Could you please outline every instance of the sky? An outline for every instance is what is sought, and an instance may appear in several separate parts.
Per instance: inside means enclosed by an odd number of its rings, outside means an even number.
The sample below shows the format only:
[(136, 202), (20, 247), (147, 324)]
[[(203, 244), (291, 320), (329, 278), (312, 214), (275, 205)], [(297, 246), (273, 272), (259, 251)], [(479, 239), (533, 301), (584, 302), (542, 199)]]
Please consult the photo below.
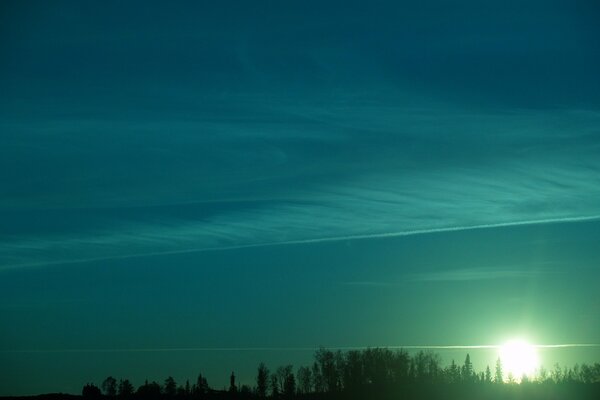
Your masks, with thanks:
[[(2, 1), (0, 10), (0, 395), (79, 392), (85, 382), (100, 382), (109, 375), (131, 379), (135, 385), (173, 375), (180, 382), (202, 372), (213, 387), (225, 387), (232, 369), (243, 383), (252, 383), (257, 363), (307, 365), (316, 347), (495, 345), (518, 336), (543, 345), (600, 343), (600, 268), (600, 25), (600, 7), (593, 1), (301, 1), (138, 2)], [(599, 361), (599, 346), (539, 349), (544, 365)], [(437, 349), (445, 360), (462, 360), (469, 351), (477, 369), (495, 363), (496, 349)]]

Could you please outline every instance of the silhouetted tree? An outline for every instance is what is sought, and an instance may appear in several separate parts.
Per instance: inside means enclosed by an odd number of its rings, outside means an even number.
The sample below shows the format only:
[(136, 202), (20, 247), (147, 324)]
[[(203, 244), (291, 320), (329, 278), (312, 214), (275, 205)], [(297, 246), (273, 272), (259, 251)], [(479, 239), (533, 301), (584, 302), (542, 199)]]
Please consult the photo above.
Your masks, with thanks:
[(125, 379), (125, 380), (121, 379), (119, 382), (118, 389), (118, 394), (119, 398), (123, 399), (127, 399), (131, 397), (133, 394), (134, 390), (133, 386), (129, 380)]
[(164, 385), (163, 393), (168, 397), (173, 397), (176, 395), (177, 391), (177, 386), (175, 381), (173, 377), (170, 376), (165, 380)]
[(410, 376), (410, 357), (408, 353), (404, 350), (400, 350), (395, 352), (392, 356), (392, 360), (391, 365), (393, 377), (393, 381), (398, 384), (407, 382)]
[(368, 348), (362, 352), (361, 358), (364, 377), (364, 384), (368, 384), (375, 387), (379, 387), (391, 381), (391, 375), (390, 371), (391, 361), (391, 353), (389, 350), (376, 348)]
[(286, 371), (285, 379), (284, 382), (283, 393), (286, 398), (290, 398), (294, 396), (296, 393), (296, 383), (295, 378), (290, 365), (289, 367), (289, 371)]
[(451, 383), (456, 383), (460, 381), (460, 370), (453, 358), (450, 365), (448, 368), (448, 381)]
[(594, 373), (593, 366), (589, 366), (585, 364), (584, 363), (581, 367), (579, 379), (582, 382), (587, 384), (594, 383)]
[(196, 383), (192, 389), (192, 394), (196, 397), (201, 399), (205, 397), (209, 390), (209, 386), (205, 377), (200, 373), (197, 378)]
[(251, 399), (252, 397), (252, 391), (249, 385), (243, 384), (245, 385), (241, 385), (239, 391), (239, 397), (242, 399)]
[(270, 377), (271, 395), (274, 399), (278, 398), (280, 394), (279, 387), (278, 379), (276, 374), (274, 372)]
[(87, 399), (97, 399), (103, 396), (100, 389), (96, 386), (94, 384), (88, 383), (83, 387), (82, 392), (82, 396)]
[(237, 388), (235, 380), (235, 375), (233, 371), (232, 372), (230, 376), (230, 381), (229, 392), (231, 393), (235, 393), (237, 392)]
[(461, 370), (462, 380), (466, 382), (469, 382), (473, 381), (473, 368), (472, 363), (470, 359), (470, 355), (468, 354), (467, 354), (463, 365)]
[(547, 383), (548, 379), (549, 381), (548, 373), (547, 369), (542, 366), (541, 366), (538, 373), (538, 381), (543, 383)]
[(589, 382), (592, 383), (600, 383), (600, 363), (594, 363), (594, 365), (590, 368), (591, 372), (590, 373), (590, 378)]
[(115, 378), (111, 376), (109, 376), (103, 381), (102, 385), (101, 385), (105, 395), (108, 397), (115, 397), (117, 393), (117, 382)]
[(288, 365), (286, 366), (282, 366), (278, 367), (275, 373), (277, 377), (278, 390), (280, 394), (281, 393), (285, 394), (285, 389), (286, 383), (291, 375), (293, 379), (293, 367), (292, 365)]
[(494, 382), (499, 384), (503, 383), (503, 372), (501, 359), (498, 357), (495, 368), (495, 377)]
[[(438, 354), (421, 351), (411, 355), (405, 352), (379, 348), (371, 348), (362, 351), (337, 352), (321, 349), (315, 353), (315, 361), (312, 367), (300, 367), (295, 375), (291, 365), (280, 366), (272, 375), (263, 363), (258, 366), (257, 387), (254, 394), (247, 385), (239, 385), (232, 371), (229, 390), (215, 391), (209, 389), (206, 379), (200, 374), (196, 384), (191, 387), (189, 381), (178, 387), (171, 376), (166, 379), (163, 388), (155, 382), (144, 384), (138, 388), (135, 399), (144, 400), (266, 400), (268, 390), (274, 400), (343, 400), (372, 399), (376, 400), (402, 398), (417, 400), (455, 399), (472, 400), (508, 399), (517, 400), (544, 400), (550, 398), (563, 398), (571, 400), (588, 400), (600, 398), (600, 364), (586, 365), (576, 365), (571, 368), (562, 368), (556, 364), (550, 380), (542, 368), (537, 378), (528, 376), (515, 377), (509, 372), (506, 385), (487, 385), (493, 381), (503, 383), (502, 363), (498, 357), (494, 380), (489, 365), (482, 371), (474, 371), (469, 354), (460, 368), (454, 361), (442, 370)], [(118, 398), (112, 400), (133, 400), (133, 388), (129, 380), (120, 380), (117, 386), (115, 378), (109, 377), (103, 382), (102, 387), (108, 398), (116, 390)], [(83, 387), (82, 394), (85, 398), (100, 400), (102, 395), (99, 389), (90, 383)]]
[(512, 372), (508, 372), (507, 377), (507, 383), (510, 384), (514, 384), (515, 382), (514, 376)]
[(480, 383), (486, 382), (485, 381), (485, 373), (483, 372), (478, 373), (480, 374), (475, 374), (476, 378), (476, 380)]
[(441, 372), (442, 368), (441, 367), (441, 359), (439, 355), (435, 353), (429, 352), (428, 355), (428, 373), (430, 378), (434, 381), (438, 381), (442, 373)]
[(413, 366), (412, 367), (413, 373), (413, 377), (415, 380), (422, 381), (426, 380), (426, 359), (424, 351), (420, 351), (412, 357), (412, 362)]
[(340, 352), (334, 353), (328, 349), (321, 348), (315, 353), (315, 357), (317, 365), (317, 372), (323, 386), (323, 390), (330, 393), (339, 391), (341, 384), (341, 376), (337, 367), (343, 362), (343, 357)]
[(257, 389), (257, 396), (261, 399), (266, 399), (269, 382), (268, 383), (269, 377), (269, 371), (265, 364), (261, 362), (258, 367), (257, 375), (256, 379)]
[(313, 392), (320, 393), (324, 391), (324, 387), (323, 378), (320, 372), (319, 367), (319, 366), (315, 360), (311, 368), (312, 382), (314, 390), (315, 391)]
[(564, 375), (562, 370), (559, 364), (557, 363), (556, 363), (552, 372), (552, 378), (555, 383), (560, 383), (564, 381)]
[(161, 388), (159, 384), (154, 381), (150, 383), (146, 380), (145, 383), (138, 388), (136, 394), (138, 398), (150, 400), (154, 400), (162, 398)]
[[(342, 374), (343, 387), (349, 391), (357, 391), (359, 387), (366, 384), (364, 370), (362, 353), (359, 351), (349, 351), (346, 355), (345, 363)], [(299, 374), (299, 381), (301, 378)]]
[(310, 368), (304, 366), (299, 368), (297, 372), (298, 380), (298, 389), (301, 394), (306, 394), (310, 393), (313, 389), (312, 382), (312, 374)]

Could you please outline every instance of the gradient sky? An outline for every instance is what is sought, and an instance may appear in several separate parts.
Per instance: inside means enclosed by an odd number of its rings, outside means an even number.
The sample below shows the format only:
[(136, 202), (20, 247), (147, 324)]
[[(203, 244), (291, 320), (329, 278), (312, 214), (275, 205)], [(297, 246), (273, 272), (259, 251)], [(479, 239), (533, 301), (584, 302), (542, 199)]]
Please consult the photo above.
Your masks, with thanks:
[[(135, 384), (172, 375), (179, 381), (204, 373), (212, 386), (224, 386), (233, 368), (243, 382), (251, 383), (257, 362), (307, 364), (315, 347), (497, 344), (519, 335), (539, 344), (600, 343), (600, 74), (600, 9), (595, 1), (511, 1), (327, 2), (297, 1), (142, 2), (90, 1), (2, 1), (0, 9), (0, 395), (79, 391), (86, 381), (100, 382), (108, 375), (131, 378)], [(540, 350), (546, 364), (599, 361), (598, 347)], [(495, 350), (469, 350), (478, 369), (496, 360)], [(463, 360), (467, 350), (441, 350), (445, 359)]]

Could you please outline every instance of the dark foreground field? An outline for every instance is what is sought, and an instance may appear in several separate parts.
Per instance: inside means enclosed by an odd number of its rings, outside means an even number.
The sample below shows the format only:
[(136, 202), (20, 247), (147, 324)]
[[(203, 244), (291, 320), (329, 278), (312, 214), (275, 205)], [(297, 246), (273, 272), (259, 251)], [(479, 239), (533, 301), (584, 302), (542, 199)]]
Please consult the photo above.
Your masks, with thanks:
[[(366, 388), (352, 392), (299, 394), (292, 396), (267, 396), (266, 399), (297, 400), (348, 400), (367, 399), (392, 400), (409, 399), (438, 400), (486, 400), (596, 400), (600, 399), (600, 383), (584, 384), (579, 383), (563, 384), (526, 383), (528, 384), (498, 385), (458, 385), (454, 384), (422, 385), (416, 384), (388, 390), (371, 391)], [(134, 394), (127, 399), (134, 400), (138, 399), (165, 400), (258, 400), (264, 398), (251, 392), (211, 391), (200, 396), (190, 395), (180, 395), (172, 396), (161, 393), (152, 395)], [(62, 394), (58, 393), (33, 396), (11, 397), (0, 397), (3, 400), (79, 400), (92, 399), (97, 400), (124, 399), (119, 397)]]

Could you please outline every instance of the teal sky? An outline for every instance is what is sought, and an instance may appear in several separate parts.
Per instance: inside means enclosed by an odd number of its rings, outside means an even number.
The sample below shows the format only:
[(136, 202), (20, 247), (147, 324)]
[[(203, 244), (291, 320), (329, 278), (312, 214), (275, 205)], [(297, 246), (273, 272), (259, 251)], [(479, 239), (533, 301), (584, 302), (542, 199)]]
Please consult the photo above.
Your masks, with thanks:
[[(131, 378), (135, 384), (172, 375), (179, 381), (204, 373), (215, 388), (225, 385), (233, 368), (244, 383), (251, 383), (258, 361), (271, 365), (308, 363), (314, 347), (488, 345), (523, 335), (538, 344), (600, 344), (600, 269), (600, 87), (599, 8), (594, 1), (557, 1), (359, 2), (307, 1), (137, 2), (3, 1), (0, 10), (0, 395), (79, 391), (86, 381), (100, 382), (108, 375)], [(541, 349), (544, 364), (600, 361), (599, 347)], [(477, 368), (494, 363), (494, 350), (440, 349), (445, 360), (462, 359), (469, 350)]]

